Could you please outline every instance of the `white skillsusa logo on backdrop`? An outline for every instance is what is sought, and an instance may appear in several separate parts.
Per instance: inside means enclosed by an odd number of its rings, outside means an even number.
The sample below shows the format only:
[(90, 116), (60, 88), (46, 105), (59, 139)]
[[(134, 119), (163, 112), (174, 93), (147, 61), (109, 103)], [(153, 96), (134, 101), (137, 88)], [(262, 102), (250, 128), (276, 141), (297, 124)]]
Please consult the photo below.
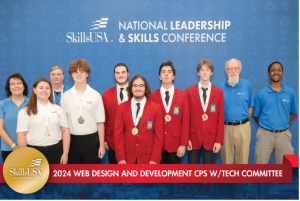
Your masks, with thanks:
[(92, 22), (93, 24), (90, 26), (94, 27), (89, 30), (94, 30), (102, 28), (106, 28), (107, 23), (109, 18), (101, 18), (101, 20), (97, 20)]
[[(106, 33), (101, 31), (96, 32), (89, 31), (91, 32), (68, 32), (66, 35), (67, 39), (66, 40), (67, 43), (94, 43), (105, 42), (109, 42), (107, 38)], [(91, 26), (90, 30), (95, 30), (102, 29), (106, 28), (108, 21), (109, 18), (102, 18), (99, 20), (95, 20), (91, 22)]]

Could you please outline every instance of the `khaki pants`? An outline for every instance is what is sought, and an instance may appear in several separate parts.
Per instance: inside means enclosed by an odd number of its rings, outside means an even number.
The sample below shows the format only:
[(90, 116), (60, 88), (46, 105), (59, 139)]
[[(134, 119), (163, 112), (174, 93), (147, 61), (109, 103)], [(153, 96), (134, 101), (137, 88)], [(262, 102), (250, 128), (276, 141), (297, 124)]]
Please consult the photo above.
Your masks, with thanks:
[(249, 153), (251, 137), (251, 130), (250, 121), (247, 122), (247, 123), (240, 125), (235, 126), (231, 125), (225, 125), (224, 142), (222, 146), (220, 151), (221, 161), (222, 164), (234, 164), (234, 162), (237, 164), (248, 164)]
[(291, 144), (292, 136), (289, 130), (284, 131), (279, 133), (274, 133), (266, 130), (260, 127), (259, 127), (256, 134), (255, 148), (254, 163), (255, 164), (268, 164), (273, 150), (274, 150), (275, 164), (282, 164), (283, 156), (285, 154), (294, 154), (294, 150)]

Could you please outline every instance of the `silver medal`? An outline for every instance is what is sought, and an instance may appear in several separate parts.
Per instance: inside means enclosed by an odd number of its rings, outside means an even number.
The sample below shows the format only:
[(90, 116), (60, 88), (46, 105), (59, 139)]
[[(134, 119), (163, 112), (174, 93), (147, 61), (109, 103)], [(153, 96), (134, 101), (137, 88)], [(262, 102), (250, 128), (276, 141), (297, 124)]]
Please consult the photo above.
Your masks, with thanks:
[(83, 117), (79, 117), (78, 120), (79, 124), (83, 124), (84, 122), (84, 118)]

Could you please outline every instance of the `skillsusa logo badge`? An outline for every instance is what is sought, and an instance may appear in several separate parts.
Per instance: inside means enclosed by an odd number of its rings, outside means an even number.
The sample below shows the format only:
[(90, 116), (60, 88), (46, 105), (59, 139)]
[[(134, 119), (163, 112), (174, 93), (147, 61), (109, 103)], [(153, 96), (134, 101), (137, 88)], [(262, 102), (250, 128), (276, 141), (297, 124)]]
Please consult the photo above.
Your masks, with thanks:
[(35, 149), (27, 147), (23, 147), (15, 150), (7, 157), (3, 166), (3, 175), (6, 182), (12, 189), (19, 193), (26, 194), (34, 193), (39, 190), (44, 186), (47, 181), (49, 177), (49, 165), (47, 160), (43, 154)]
[(67, 32), (66, 37), (67, 37), (66, 42), (69, 43), (92, 43), (109, 42), (105, 31), (100, 31), (100, 29), (105, 29), (108, 23), (109, 18), (101, 18), (100, 20), (96, 20), (91, 22), (91, 27), (89, 32), (84, 31), (78, 32)]

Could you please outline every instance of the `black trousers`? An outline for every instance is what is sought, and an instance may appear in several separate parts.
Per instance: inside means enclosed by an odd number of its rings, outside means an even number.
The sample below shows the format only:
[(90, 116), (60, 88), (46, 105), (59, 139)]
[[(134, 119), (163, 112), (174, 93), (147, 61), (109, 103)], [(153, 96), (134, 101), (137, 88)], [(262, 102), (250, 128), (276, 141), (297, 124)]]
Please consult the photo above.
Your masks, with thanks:
[(5, 161), (8, 156), (12, 151), (2, 151), (2, 155), (3, 163), (3, 165)]
[(177, 156), (177, 152), (174, 152), (170, 153), (166, 151), (162, 153), (162, 156), (160, 164), (180, 164), (181, 162), (181, 158)]
[(206, 150), (203, 146), (198, 150), (194, 150), (188, 151), (188, 164), (199, 164), (200, 162), (201, 152), (203, 152), (203, 164), (215, 164), (215, 160), (216, 154), (215, 152), (214, 154), (212, 150)]
[(63, 147), (62, 140), (61, 140), (56, 144), (48, 146), (37, 146), (27, 145), (27, 146), (35, 149), (41, 152), (46, 158), (47, 159), (49, 164), (60, 164), (61, 157), (63, 153)]
[(109, 148), (108, 153), (109, 164), (118, 164), (115, 156), (115, 150), (110, 149)]
[(68, 161), (69, 164), (83, 164), (81, 163), (88, 164), (100, 164), (100, 160), (98, 157), (98, 153), (100, 145), (99, 141), (98, 132), (96, 132), (96, 133), (84, 135), (75, 135), (71, 134), (71, 139), (69, 152)]

